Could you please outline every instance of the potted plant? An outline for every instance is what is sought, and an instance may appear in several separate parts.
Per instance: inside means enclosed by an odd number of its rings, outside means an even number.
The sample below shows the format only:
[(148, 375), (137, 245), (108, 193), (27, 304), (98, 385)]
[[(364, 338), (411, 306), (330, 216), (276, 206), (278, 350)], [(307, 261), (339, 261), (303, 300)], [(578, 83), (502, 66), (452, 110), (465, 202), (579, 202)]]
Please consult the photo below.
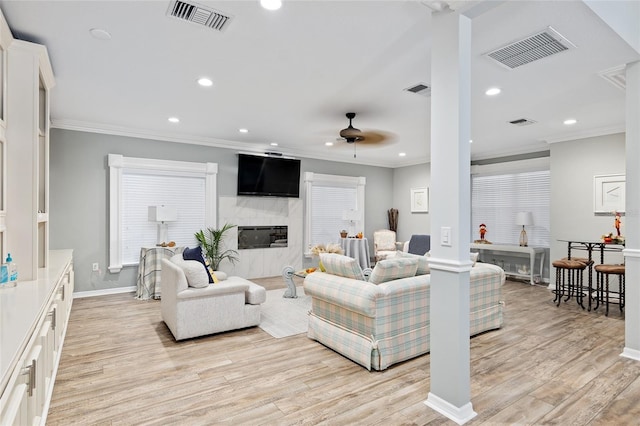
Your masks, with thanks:
[(221, 229), (215, 229), (210, 227), (205, 231), (201, 230), (195, 233), (195, 237), (201, 245), (206, 258), (213, 270), (218, 270), (220, 264), (225, 258), (233, 264), (239, 260), (237, 251), (232, 249), (225, 249), (223, 241), (226, 232), (237, 226), (226, 223)]

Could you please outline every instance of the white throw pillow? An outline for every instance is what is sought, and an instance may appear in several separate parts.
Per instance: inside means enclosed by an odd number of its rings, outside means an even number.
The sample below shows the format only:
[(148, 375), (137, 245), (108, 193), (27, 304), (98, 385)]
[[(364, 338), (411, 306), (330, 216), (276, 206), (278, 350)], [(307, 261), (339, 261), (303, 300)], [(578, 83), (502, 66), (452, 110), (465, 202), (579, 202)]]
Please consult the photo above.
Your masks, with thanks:
[(206, 270), (202, 266), (200, 262), (193, 260), (184, 260), (180, 266), (186, 276), (187, 282), (190, 287), (199, 288), (207, 287), (209, 284), (209, 278)]
[(170, 261), (180, 267), (185, 275), (189, 287), (200, 288), (207, 287), (209, 284), (209, 277), (206, 270), (199, 261), (191, 260), (184, 260), (181, 254), (176, 254), (170, 258)]

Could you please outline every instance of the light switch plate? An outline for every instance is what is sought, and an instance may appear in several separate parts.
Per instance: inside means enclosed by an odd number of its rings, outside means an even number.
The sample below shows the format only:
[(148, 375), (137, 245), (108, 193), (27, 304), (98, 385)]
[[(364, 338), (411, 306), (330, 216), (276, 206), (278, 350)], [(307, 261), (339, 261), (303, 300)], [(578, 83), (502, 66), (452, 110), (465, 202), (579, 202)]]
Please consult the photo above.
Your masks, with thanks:
[(450, 247), (451, 245), (451, 228), (449, 227), (441, 227), (441, 246), (446, 246)]

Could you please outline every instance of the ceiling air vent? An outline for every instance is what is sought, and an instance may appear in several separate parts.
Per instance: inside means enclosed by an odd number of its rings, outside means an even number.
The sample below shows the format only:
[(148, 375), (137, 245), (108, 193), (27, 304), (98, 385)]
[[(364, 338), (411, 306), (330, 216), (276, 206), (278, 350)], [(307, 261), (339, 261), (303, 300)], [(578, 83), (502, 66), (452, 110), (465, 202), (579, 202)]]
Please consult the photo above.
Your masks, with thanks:
[(576, 46), (552, 28), (552, 27), (548, 27), (543, 31), (538, 33), (485, 54), (485, 55), (496, 61), (501, 65), (511, 69), (515, 68), (576, 47)]
[(513, 120), (508, 123), (519, 126), (524, 126), (534, 124), (536, 123), (536, 121), (524, 118)]
[(431, 93), (431, 87), (424, 83), (419, 83), (415, 85), (404, 89), (406, 91), (417, 94), (427, 97), (430, 97)]
[(166, 15), (204, 26), (215, 30), (222, 31), (227, 27), (232, 17), (224, 14), (211, 8), (192, 3), (179, 0), (175, 0), (170, 3), (170, 5)]

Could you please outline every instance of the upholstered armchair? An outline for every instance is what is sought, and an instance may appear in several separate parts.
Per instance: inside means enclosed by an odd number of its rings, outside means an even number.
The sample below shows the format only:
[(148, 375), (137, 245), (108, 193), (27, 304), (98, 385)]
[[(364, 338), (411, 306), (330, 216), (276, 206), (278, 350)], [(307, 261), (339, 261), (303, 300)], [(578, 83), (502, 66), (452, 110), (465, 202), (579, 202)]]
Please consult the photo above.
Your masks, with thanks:
[(413, 254), (422, 255), (430, 251), (430, 235), (425, 235), (415, 234), (411, 236), (410, 240), (404, 243), (403, 250), (405, 252)]
[(383, 229), (385, 230), (378, 230), (374, 232), (374, 255), (376, 263), (377, 262), (386, 258), (395, 256), (397, 248), (396, 245), (396, 232), (389, 230)]

